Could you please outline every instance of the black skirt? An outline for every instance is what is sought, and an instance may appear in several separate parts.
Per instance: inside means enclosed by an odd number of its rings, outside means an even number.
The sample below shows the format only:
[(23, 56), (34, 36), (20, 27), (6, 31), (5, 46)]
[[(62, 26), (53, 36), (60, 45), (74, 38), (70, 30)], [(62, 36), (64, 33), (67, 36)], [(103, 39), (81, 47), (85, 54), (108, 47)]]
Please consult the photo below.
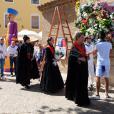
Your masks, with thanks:
[(53, 92), (51, 93), (59, 91), (60, 89), (64, 88), (64, 83), (59, 69), (58, 65), (54, 66), (56, 65), (52, 64), (52, 62), (49, 62), (45, 63), (42, 76), (40, 86), (41, 84), (41, 89), (46, 92)]
[(79, 63), (77, 62), (75, 57), (71, 56), (69, 57), (68, 70), (68, 71), (66, 83), (65, 96), (68, 100), (72, 100), (73, 101), (77, 104), (81, 106), (85, 105), (89, 105), (90, 103), (90, 101), (88, 97), (88, 88), (87, 90), (88, 86), (88, 66), (87, 62), (83, 62)]
[(34, 57), (31, 62), (31, 79), (36, 79), (40, 78), (39, 70), (37, 65), (36, 60)]

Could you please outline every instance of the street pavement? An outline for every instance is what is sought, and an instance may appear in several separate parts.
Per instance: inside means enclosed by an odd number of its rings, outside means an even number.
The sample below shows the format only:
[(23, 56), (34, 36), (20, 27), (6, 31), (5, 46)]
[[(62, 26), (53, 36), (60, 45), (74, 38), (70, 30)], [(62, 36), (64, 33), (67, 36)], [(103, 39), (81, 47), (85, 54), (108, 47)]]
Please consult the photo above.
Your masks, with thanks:
[[(8, 76), (6, 81), (0, 81), (0, 114), (114, 114), (114, 88), (110, 87), (110, 96), (113, 98), (109, 99), (105, 99), (104, 92), (102, 88), (100, 93), (101, 97), (101, 100), (91, 100), (91, 105), (88, 107), (79, 107), (73, 102), (67, 100), (64, 96), (64, 90), (61, 90), (60, 92), (53, 94), (49, 94), (49, 95), (42, 92), (41, 92), (39, 84), (39, 80), (31, 80), (31, 89), (27, 90), (25, 89), (20, 85), (15, 83), (15, 77), (12, 77)], [(62, 74), (65, 81), (66, 78), (66, 74)], [(89, 90), (89, 94), (93, 96), (94, 92), (90, 92)]]

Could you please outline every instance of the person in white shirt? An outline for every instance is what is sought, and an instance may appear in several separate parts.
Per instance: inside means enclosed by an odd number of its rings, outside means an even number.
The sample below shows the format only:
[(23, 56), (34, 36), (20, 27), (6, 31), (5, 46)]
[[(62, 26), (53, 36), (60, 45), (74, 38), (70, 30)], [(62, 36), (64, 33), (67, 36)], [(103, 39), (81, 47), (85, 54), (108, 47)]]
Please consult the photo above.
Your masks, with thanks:
[(34, 46), (34, 51), (33, 56), (36, 58), (37, 66), (39, 66), (38, 62), (39, 56), (39, 51), (38, 42), (36, 42)]
[(92, 90), (93, 90), (94, 82), (94, 78), (95, 74), (94, 69), (94, 55), (93, 54), (94, 50), (94, 46), (92, 42), (91, 36), (88, 36), (84, 39), (86, 39), (85, 45), (86, 53), (88, 56), (88, 66), (89, 80), (89, 89)]
[(9, 56), (10, 62), (10, 68), (11, 76), (13, 76), (13, 64), (14, 66), (15, 76), (16, 74), (16, 64), (17, 52), (18, 54), (17, 49), (19, 47), (16, 46), (15, 41), (11, 41), (11, 45), (7, 48), (7, 52)]
[(4, 67), (5, 59), (7, 56), (7, 49), (4, 43), (4, 41), (3, 37), (0, 37), (0, 69), (1, 73), (0, 71), (1, 75), (0, 78), (3, 80), (5, 80), (4, 71)]
[(101, 38), (100, 43), (99, 41), (96, 45), (96, 49), (95, 52), (97, 53), (97, 57), (96, 72), (96, 97), (100, 98), (99, 92), (100, 86), (100, 78), (104, 77), (105, 83), (105, 92), (106, 98), (107, 98), (111, 97), (108, 95), (109, 86), (109, 82), (110, 68), (110, 52), (112, 48), (112, 44), (104, 39), (107, 37), (105, 37), (105, 33), (103, 32), (101, 32), (101, 36), (100, 40)]

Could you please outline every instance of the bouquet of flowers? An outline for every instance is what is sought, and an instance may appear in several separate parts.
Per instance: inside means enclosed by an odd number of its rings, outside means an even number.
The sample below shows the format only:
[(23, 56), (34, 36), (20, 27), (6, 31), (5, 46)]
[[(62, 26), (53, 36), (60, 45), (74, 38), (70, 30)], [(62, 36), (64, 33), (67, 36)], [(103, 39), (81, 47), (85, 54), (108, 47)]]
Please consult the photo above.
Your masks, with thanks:
[(79, 15), (75, 24), (77, 28), (78, 28), (86, 35), (91, 34), (89, 35), (94, 35), (94, 36), (99, 34), (100, 32), (100, 31), (104, 30), (102, 31), (109, 32), (111, 30), (112, 30), (114, 22), (113, 24), (112, 19), (114, 19), (114, 13), (110, 14), (103, 6), (102, 3), (98, 3), (97, 5), (92, 3), (90, 4), (86, 4), (81, 6), (80, 11), (80, 15)]

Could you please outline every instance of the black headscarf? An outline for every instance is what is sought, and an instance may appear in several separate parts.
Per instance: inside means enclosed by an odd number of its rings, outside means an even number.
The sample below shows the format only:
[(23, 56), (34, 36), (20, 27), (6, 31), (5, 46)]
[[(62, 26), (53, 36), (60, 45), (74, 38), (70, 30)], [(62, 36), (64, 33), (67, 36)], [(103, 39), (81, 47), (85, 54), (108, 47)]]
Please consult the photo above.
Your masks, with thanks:
[(51, 46), (53, 45), (49, 42), (53, 39), (53, 37), (49, 37), (47, 41), (47, 44)]
[(28, 39), (31, 39), (26, 35), (24, 35), (23, 39), (25, 43)]

